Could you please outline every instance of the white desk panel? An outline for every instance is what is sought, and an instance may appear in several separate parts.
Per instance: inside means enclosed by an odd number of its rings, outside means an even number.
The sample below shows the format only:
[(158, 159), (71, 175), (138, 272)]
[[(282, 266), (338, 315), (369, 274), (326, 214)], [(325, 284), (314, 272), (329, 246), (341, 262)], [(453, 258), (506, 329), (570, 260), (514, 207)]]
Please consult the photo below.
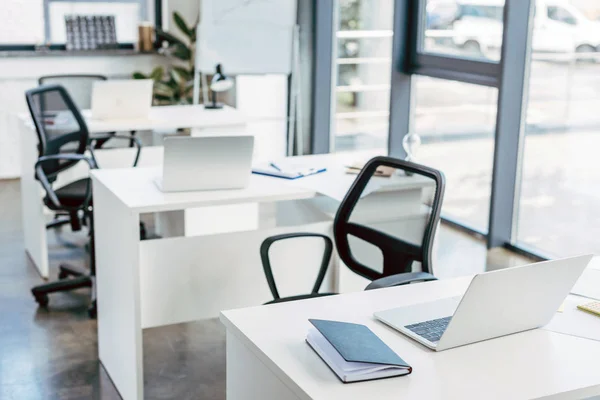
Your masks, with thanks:
[[(600, 356), (600, 342), (555, 333), (544, 330), (534, 330), (440, 352), (430, 350), (374, 319), (372, 315), (374, 311), (463, 294), (471, 278), (460, 278), (288, 303), (222, 312), (221, 319), (228, 331), (228, 360), (239, 359), (244, 365), (228, 368), (227, 383), (228, 400), (275, 399), (273, 393), (261, 393), (260, 398), (254, 395), (260, 387), (277, 387), (276, 382), (282, 382), (288, 389), (287, 398), (330, 400), (387, 399), (499, 399), (578, 399), (600, 395), (600, 377), (597, 367)], [(308, 318), (320, 318), (365, 324), (413, 367), (413, 373), (407, 376), (359, 383), (342, 384), (337, 377), (304, 341), (310, 325)], [(240, 357), (229, 352), (239, 348)]]

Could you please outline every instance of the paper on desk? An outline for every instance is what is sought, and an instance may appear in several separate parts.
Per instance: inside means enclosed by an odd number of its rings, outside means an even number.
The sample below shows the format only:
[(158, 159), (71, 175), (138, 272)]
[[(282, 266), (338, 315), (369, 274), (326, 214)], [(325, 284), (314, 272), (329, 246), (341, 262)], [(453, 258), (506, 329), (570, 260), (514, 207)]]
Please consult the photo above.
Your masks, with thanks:
[(591, 300), (581, 297), (569, 296), (564, 303), (564, 311), (556, 313), (551, 322), (542, 328), (546, 330), (569, 335), (593, 340), (600, 341), (600, 317), (588, 313), (577, 309), (577, 305), (582, 304), (589, 303)]
[(600, 269), (588, 268), (583, 273), (571, 291), (571, 293), (577, 295), (586, 297), (597, 300), (600, 300)]
[[(341, 202), (352, 185), (357, 176), (340, 173), (336, 173), (328, 170), (327, 172), (317, 174), (291, 181), (289, 183), (305, 189), (314, 190), (320, 194)], [(380, 189), (383, 185), (383, 181), (376, 179), (371, 179), (363, 191), (361, 197), (364, 197)]]

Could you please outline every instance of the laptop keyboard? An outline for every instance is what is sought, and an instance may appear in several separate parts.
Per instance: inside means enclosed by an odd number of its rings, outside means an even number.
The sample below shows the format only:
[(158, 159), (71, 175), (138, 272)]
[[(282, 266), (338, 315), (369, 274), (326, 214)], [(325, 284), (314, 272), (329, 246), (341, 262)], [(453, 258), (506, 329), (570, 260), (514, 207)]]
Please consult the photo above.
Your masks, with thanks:
[(452, 317), (441, 318), (422, 322), (410, 325), (404, 326), (406, 328), (430, 342), (437, 344), (447, 327)]

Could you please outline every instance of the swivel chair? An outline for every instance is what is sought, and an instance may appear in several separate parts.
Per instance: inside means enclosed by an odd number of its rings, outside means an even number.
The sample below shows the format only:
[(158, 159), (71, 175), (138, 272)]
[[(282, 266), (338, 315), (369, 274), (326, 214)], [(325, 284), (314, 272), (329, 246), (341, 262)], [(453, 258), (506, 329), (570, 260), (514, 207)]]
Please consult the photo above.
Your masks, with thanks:
[[(40, 77), (38, 80), (39, 86), (55, 84), (63, 86), (68, 92), (76, 106), (81, 110), (91, 109), (92, 90), (94, 82), (107, 80), (107, 76), (101, 75), (75, 74), (63, 74), (61, 75), (49, 75)], [(47, 223), (46, 229), (57, 228), (70, 223), (69, 216), (62, 212), (57, 212), (51, 222)], [(100, 139), (94, 143), (95, 148), (101, 148), (110, 139)], [(109, 132), (110, 135), (114, 135), (117, 132)]]
[[(85, 74), (63, 74), (59, 75), (49, 75), (40, 77), (38, 80), (39, 85), (48, 85), (55, 84), (62, 85), (68, 92), (77, 107), (81, 110), (90, 110), (92, 105), (92, 92), (94, 82), (101, 81), (105, 81), (109, 78), (103, 75)], [(111, 137), (97, 140), (94, 144), (95, 149), (102, 148), (104, 144), (110, 140)], [(117, 132), (108, 132), (109, 135), (114, 136)], [(131, 136), (135, 135), (136, 131), (130, 131)], [(133, 143), (129, 145), (132, 147)]]
[(46, 194), (43, 201), (50, 210), (68, 215), (72, 231), (77, 231), (88, 225), (90, 238), (90, 272), (66, 264), (60, 265), (59, 281), (34, 287), (31, 292), (40, 306), (45, 307), (48, 303), (48, 293), (71, 290), (83, 287), (92, 287), (92, 301), (88, 312), (92, 318), (96, 316), (95, 286), (95, 252), (93, 234), (92, 194), (90, 178), (83, 178), (59, 187), (54, 187), (60, 173), (83, 161), (92, 169), (98, 168), (93, 151), (93, 145), (95, 141), (108, 138), (115, 139), (123, 139), (135, 142), (137, 149), (134, 165), (136, 165), (140, 155), (141, 145), (137, 138), (115, 135), (101, 135), (90, 137), (86, 124), (79, 110), (65, 88), (59, 85), (47, 85), (26, 91), (26, 100), (37, 132), (39, 157), (34, 168), (35, 177), (40, 183)]
[[(364, 290), (369, 290), (426, 281), (436, 280), (432, 268), (432, 254), (434, 239), (439, 222), (445, 187), (445, 178), (441, 172), (425, 166), (389, 157), (377, 157), (370, 160), (361, 171), (338, 208), (334, 221), (333, 230), (336, 248), (341, 262), (353, 272), (371, 281)], [(332, 240), (326, 235), (311, 233), (290, 233), (269, 237), (262, 243), (260, 251), (264, 271), (273, 299), (268, 304), (332, 295), (337, 293), (320, 293), (319, 291), (327, 272), (333, 250)], [(314, 286), (309, 294), (281, 297), (276, 284), (269, 256), (270, 246), (279, 241), (306, 237), (321, 238), (325, 244), (324, 253)], [(385, 190), (401, 180), (406, 185), (414, 184), (411, 192), (414, 200), (415, 190), (421, 188), (419, 205), (406, 201), (406, 194), (401, 191)], [(369, 196), (362, 196), (369, 185), (381, 185), (381, 193), (377, 198), (386, 205), (378, 212), (377, 205), (369, 204)], [(392, 175), (388, 178), (378, 176), (383, 168)], [(420, 271), (413, 272), (416, 263), (420, 263)]]

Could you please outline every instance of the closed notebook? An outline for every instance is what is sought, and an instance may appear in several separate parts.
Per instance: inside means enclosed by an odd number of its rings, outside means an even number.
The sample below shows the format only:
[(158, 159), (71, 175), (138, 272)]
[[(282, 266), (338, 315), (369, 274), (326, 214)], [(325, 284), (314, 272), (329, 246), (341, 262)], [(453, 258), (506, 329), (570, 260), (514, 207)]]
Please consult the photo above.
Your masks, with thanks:
[(367, 327), (359, 324), (325, 320), (309, 319), (314, 326), (309, 331), (305, 340), (338, 377), (344, 382), (354, 382), (406, 375), (412, 373), (412, 368)]

